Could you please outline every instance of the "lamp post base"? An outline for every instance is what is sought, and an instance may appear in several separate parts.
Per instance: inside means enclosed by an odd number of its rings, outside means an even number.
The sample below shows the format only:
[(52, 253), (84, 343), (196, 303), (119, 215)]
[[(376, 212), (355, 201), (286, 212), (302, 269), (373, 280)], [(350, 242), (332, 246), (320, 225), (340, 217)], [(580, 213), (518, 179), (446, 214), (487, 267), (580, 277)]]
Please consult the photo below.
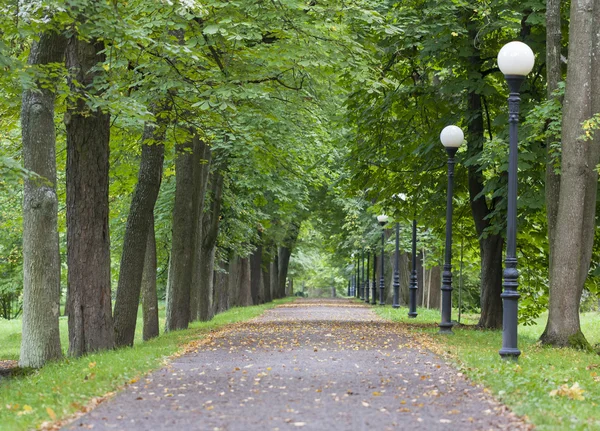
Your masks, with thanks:
[(520, 349), (514, 348), (502, 348), (499, 352), (500, 355), (503, 360), (511, 360), (516, 362), (521, 353)]
[(393, 304), (392, 307), (393, 308), (395, 309), (400, 308), (400, 305), (396, 304)]
[(441, 323), (440, 322), (439, 327), (440, 328), (438, 334), (445, 335), (453, 335), (452, 326), (454, 325), (451, 323)]
[(416, 318), (418, 314), (419, 313), (413, 312), (409, 312), (408, 315), (409, 318)]

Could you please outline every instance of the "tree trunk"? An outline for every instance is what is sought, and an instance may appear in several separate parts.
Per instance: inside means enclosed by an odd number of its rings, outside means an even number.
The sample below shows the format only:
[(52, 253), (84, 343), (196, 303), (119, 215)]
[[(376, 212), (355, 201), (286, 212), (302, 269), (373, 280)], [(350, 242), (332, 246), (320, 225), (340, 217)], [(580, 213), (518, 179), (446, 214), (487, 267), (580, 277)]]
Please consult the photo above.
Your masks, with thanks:
[(278, 297), (282, 298), (286, 296), (286, 289), (285, 289), (288, 270), (292, 251), (299, 234), (300, 225), (292, 222), (289, 227), (282, 245), (279, 247), (278, 254)]
[[(494, 235), (489, 235), (488, 237), (480, 239), (480, 243), (481, 263), (482, 267), (481, 274), (481, 285), (489, 287), (486, 289), (481, 289), (481, 296), (480, 300), (482, 312), (478, 324), (479, 327), (486, 328), (502, 328), (502, 315), (503, 311), (500, 296), (502, 292), (502, 286), (497, 282), (502, 279), (502, 266), (497, 263), (502, 261), (504, 240), (500, 236)], [(483, 310), (487, 311), (484, 314)]]
[[(546, 47), (547, 99), (550, 100), (555, 97), (553, 93), (558, 87), (560, 81), (562, 81), (561, 60), (560, 60), (562, 44), (561, 19), (561, 0), (547, 0), (546, 5)], [(556, 166), (555, 162), (557, 157), (554, 153), (553, 144), (560, 141), (560, 136), (551, 136), (546, 141), (547, 157), (546, 168), (545, 197), (548, 231), (549, 253), (549, 267), (552, 267), (552, 261), (554, 242), (556, 220), (558, 209), (559, 194), (560, 190), (560, 175), (556, 173)]]
[(258, 245), (252, 254), (250, 258), (251, 272), (251, 292), (252, 302), (254, 305), (258, 305), (262, 298), (260, 298), (261, 284), (262, 260), (262, 245)]
[(278, 293), (278, 298), (282, 298), (286, 296), (286, 285), (287, 275), (291, 253), (291, 249), (285, 246), (281, 246), (278, 250), (278, 287), (277, 285)]
[(428, 304), (430, 309), (440, 309), (441, 305), (441, 267), (437, 265), (427, 270), (428, 276), (428, 283), (430, 290), (430, 294)]
[[(56, 166), (54, 113), (55, 95), (53, 90), (40, 88), (38, 83), (38, 88), (24, 90), (22, 98), (21, 119), (24, 168), (38, 175), (40, 178), (27, 178), (24, 185), (23, 200), (23, 296), (22, 336), (19, 366), (38, 368), (44, 365), (47, 361), (62, 357), (59, 332), (60, 298), (60, 265), (59, 242), (57, 223), (58, 201), (56, 191)], [(59, 62), (63, 60), (66, 41), (62, 35), (50, 33), (43, 33), (38, 41), (32, 43), (28, 64), (32, 66)]]
[(141, 282), (143, 318), (143, 340), (146, 341), (159, 335), (159, 323), (158, 304), (156, 280), (157, 270), (156, 242), (154, 224), (154, 215), (152, 215), (147, 241), (143, 271)]
[(77, 356), (103, 349), (114, 348), (114, 333), (111, 304), (110, 246), (108, 220), (109, 210), (108, 200), (110, 115), (87, 106), (87, 94), (98, 94), (92, 83), (98, 72), (93, 70), (98, 62), (104, 61), (104, 43), (94, 40), (86, 42), (74, 36), (68, 41), (66, 63), (70, 72), (71, 90), (80, 97), (68, 108), (65, 118), (67, 137), (67, 166), (66, 170), (67, 184), (67, 242), (69, 329), (70, 355)]
[(426, 307), (426, 301), (425, 292), (426, 294), (425, 284), (423, 278), (423, 255), (422, 251), (417, 253), (416, 263), (417, 285), (417, 307)]
[(150, 227), (153, 222), (153, 212), (160, 188), (164, 155), (164, 146), (165, 124), (159, 124), (158, 128), (154, 124), (146, 123), (142, 138), (142, 150), (138, 175), (138, 182), (131, 203), (124, 238), (119, 277), (114, 310), (115, 344), (119, 346), (132, 346), (134, 341), (142, 278), (146, 256), (146, 247), (148, 243)]
[(240, 285), (239, 281), (240, 273), (240, 260), (238, 256), (234, 254), (229, 261), (229, 301), (230, 307), (236, 307), (240, 305), (239, 299), (240, 297), (239, 289)]
[[(200, 310), (199, 299), (202, 282), (201, 270), (202, 262), (204, 258), (201, 245), (203, 232), (202, 228), (204, 216), (205, 204), (208, 182), (212, 158), (210, 147), (205, 141), (195, 137), (194, 142), (194, 192), (192, 205), (194, 209), (195, 236), (193, 249), (192, 276), (190, 295), (190, 317), (191, 321), (200, 320)], [(204, 276), (206, 276), (206, 271), (203, 272)]]
[(271, 290), (273, 299), (278, 299), (282, 298), (280, 288), (279, 290), (280, 285), (279, 280), (279, 266), (278, 247), (275, 247), (273, 259), (271, 262), (270, 275), (271, 273), (270, 281), (271, 279)]
[[(489, 216), (496, 202), (495, 200), (491, 202), (492, 209), (488, 207), (485, 196), (481, 194), (484, 187), (480, 164), (469, 165), (468, 172), (469, 191), (472, 214), (479, 239), (481, 266), (481, 315), (478, 325), (483, 328), (497, 329), (502, 327), (502, 301), (501, 297), (502, 287), (502, 251), (504, 241), (501, 235), (487, 234), (486, 230), (490, 225)], [(471, 119), (468, 126), (468, 157), (472, 157), (480, 153), (483, 149), (484, 132), (481, 96), (472, 91), (469, 95), (469, 115)], [(476, 55), (475, 66), (480, 67), (481, 59)], [(499, 247), (501, 253), (497, 252)]]
[(210, 320), (213, 316), (214, 276), (214, 266), (217, 240), (219, 230), (224, 178), (221, 172), (216, 171), (211, 180), (211, 202), (209, 211), (204, 214), (202, 218), (202, 241), (200, 245), (201, 250), (200, 265), (200, 270), (198, 303), (199, 311), (198, 315), (200, 320), (205, 321)]
[(239, 306), (247, 306), (252, 305), (251, 287), (250, 258), (241, 258), (240, 261), (240, 272), (239, 281), (240, 285), (239, 290)]
[[(586, 0), (573, 0), (571, 6), (569, 44), (569, 58), (562, 124), (562, 149), (560, 195), (556, 220), (553, 255), (550, 270), (550, 289), (548, 322), (541, 339), (544, 344), (590, 348), (580, 329), (579, 307), (584, 284), (589, 270), (594, 235), (596, 198), (598, 175), (596, 169), (599, 159), (600, 139), (586, 139), (582, 123), (589, 119), (597, 112), (598, 104), (591, 96), (599, 94), (596, 88), (592, 94), (593, 84), (598, 83), (599, 70), (593, 70), (598, 63), (598, 36), (594, 30), (600, 23), (600, 1)], [(598, 21), (594, 23), (594, 6)]]
[(271, 292), (271, 269), (272, 265), (268, 258), (268, 255), (264, 254), (262, 261), (262, 279), (264, 296), (263, 296), (265, 304), (266, 303), (272, 302), (273, 298)]
[(194, 181), (193, 144), (191, 140), (182, 145), (178, 145), (175, 163), (176, 175), (176, 183), (175, 200), (173, 212), (172, 237), (172, 243), (167, 290), (167, 302), (165, 331), (169, 331), (187, 328), (190, 320), (190, 288), (192, 277), (192, 258), (194, 254), (195, 223), (193, 199), (189, 198), (195, 193), (193, 185)]
[(215, 314), (223, 312), (230, 308), (229, 301), (229, 267), (227, 262), (223, 261), (219, 263), (219, 271), (215, 271), (215, 282), (214, 280), (215, 288)]

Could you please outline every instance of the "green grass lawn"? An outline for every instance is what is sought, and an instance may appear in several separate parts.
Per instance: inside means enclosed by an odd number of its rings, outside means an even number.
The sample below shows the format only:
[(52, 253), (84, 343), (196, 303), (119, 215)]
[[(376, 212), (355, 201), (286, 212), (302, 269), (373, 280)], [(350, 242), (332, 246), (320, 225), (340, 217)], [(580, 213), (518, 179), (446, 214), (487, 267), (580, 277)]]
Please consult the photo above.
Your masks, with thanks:
[[(0, 360), (18, 360), (21, 340), (21, 319), (17, 319), (8, 321), (0, 318)], [(68, 349), (68, 325), (67, 316), (62, 316), (59, 321), (61, 344), (64, 354), (66, 354)], [(142, 343), (142, 334), (143, 324), (141, 310), (141, 306), (138, 312), (138, 317), (136, 327), (135, 339), (134, 343)], [(160, 330), (162, 331), (164, 327), (165, 313), (165, 302), (159, 302), (159, 314)]]
[[(483, 331), (467, 326), (455, 327), (453, 336), (437, 335), (440, 313), (436, 310), (418, 309), (419, 316), (415, 319), (407, 319), (406, 308), (395, 310), (389, 307), (375, 309), (381, 316), (392, 320), (411, 324), (410, 328), (417, 334), (426, 334), (432, 337), (446, 354), (472, 379), (483, 384), (516, 413), (527, 417), (540, 430), (600, 430), (600, 355), (571, 349), (559, 349), (541, 346), (537, 341), (545, 326), (547, 315), (541, 316), (533, 326), (519, 326), (519, 347), (522, 353), (517, 363), (501, 360), (498, 353), (502, 343), (501, 331)], [(582, 330), (591, 344), (600, 343), (600, 312), (581, 314)], [(559, 391), (562, 395), (551, 396), (551, 392), (563, 386), (572, 390)], [(462, 323), (476, 323), (475, 316), (466, 316)], [(578, 393), (575, 383), (581, 388), (583, 399), (576, 399)]]
[[(147, 372), (160, 367), (168, 357), (182, 350), (184, 345), (203, 337), (212, 330), (218, 329), (228, 324), (244, 321), (260, 315), (267, 309), (281, 303), (294, 300), (294, 298), (287, 298), (264, 305), (231, 309), (218, 315), (209, 322), (193, 322), (188, 330), (174, 331), (147, 342), (136, 342), (133, 348), (125, 348), (88, 355), (80, 358), (67, 358), (47, 365), (41, 369), (0, 381), (0, 429), (15, 431), (35, 428), (46, 421), (63, 418), (83, 409), (96, 397), (100, 397), (138, 379)], [(20, 336), (20, 321), (0, 321), (0, 359), (18, 359)], [(63, 348), (67, 348), (66, 333), (66, 320), (61, 320), (61, 337), (63, 341)], [(138, 331), (136, 331), (136, 340), (141, 340), (141, 323), (138, 319)], [(164, 308), (160, 314), (164, 316)]]

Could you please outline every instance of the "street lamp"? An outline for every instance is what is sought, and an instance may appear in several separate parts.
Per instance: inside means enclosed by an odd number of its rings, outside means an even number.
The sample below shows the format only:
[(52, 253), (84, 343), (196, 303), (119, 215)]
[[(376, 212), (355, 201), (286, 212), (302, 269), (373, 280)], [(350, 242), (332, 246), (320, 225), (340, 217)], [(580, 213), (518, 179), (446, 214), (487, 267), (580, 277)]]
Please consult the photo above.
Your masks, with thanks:
[[(379, 285), (380, 291), (380, 296), (379, 301), (380, 299), (379, 305), (385, 305), (384, 296), (384, 287), (385, 283), (384, 278), (384, 264), (385, 254), (384, 250), (385, 242), (385, 231), (386, 230), (382, 229), (382, 242), (381, 263), (380, 286)], [(383, 214), (378, 216), (377, 217), (378, 223), (383, 227), (387, 222), (388, 216)]]
[[(392, 308), (399, 308), (399, 290), (400, 286), (399, 279), (399, 222), (396, 222), (395, 228), (396, 232), (395, 245), (395, 262), (393, 280), (393, 299)], [(405, 201), (407, 196), (403, 193), (399, 193), (401, 194), (396, 195), (400, 200)]]
[(452, 275), (451, 268), (452, 228), (452, 218), (454, 174), (454, 157), (458, 149), (464, 140), (464, 135), (461, 129), (453, 124), (444, 128), (440, 135), (440, 139), (448, 154), (448, 174), (447, 197), (446, 226), (445, 259), (444, 268), (442, 278), (442, 308), (439, 334), (452, 334), (451, 312), (452, 302)]
[(412, 228), (412, 265), (410, 277), (409, 290), (409, 307), (408, 318), (416, 318), (418, 314), (416, 310), (417, 298), (417, 292), (418, 288), (417, 283), (416, 257), (417, 227), (417, 223), (416, 219), (413, 219)]
[(517, 346), (518, 316), (518, 300), (520, 296), (518, 292), (518, 276), (516, 250), (517, 200), (517, 176), (519, 107), (520, 101), (519, 90), (526, 76), (533, 68), (535, 59), (534, 54), (529, 46), (519, 41), (513, 41), (503, 46), (498, 54), (498, 65), (505, 77), (509, 88), (509, 155), (508, 180), (507, 231), (507, 245), (505, 262), (503, 289), (501, 296), (503, 300), (503, 336), (502, 347), (498, 354), (504, 359), (512, 359), (516, 361), (521, 353)]

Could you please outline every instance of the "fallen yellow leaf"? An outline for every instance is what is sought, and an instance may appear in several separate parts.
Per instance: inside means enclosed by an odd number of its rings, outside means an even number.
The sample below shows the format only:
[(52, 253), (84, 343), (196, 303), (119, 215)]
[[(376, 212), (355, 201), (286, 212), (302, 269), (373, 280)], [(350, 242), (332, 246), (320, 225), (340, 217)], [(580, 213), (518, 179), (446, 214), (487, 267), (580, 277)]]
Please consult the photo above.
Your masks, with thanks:
[(46, 411), (52, 420), (55, 421), (57, 418), (56, 414), (53, 410), (52, 408), (48, 407), (47, 406)]

